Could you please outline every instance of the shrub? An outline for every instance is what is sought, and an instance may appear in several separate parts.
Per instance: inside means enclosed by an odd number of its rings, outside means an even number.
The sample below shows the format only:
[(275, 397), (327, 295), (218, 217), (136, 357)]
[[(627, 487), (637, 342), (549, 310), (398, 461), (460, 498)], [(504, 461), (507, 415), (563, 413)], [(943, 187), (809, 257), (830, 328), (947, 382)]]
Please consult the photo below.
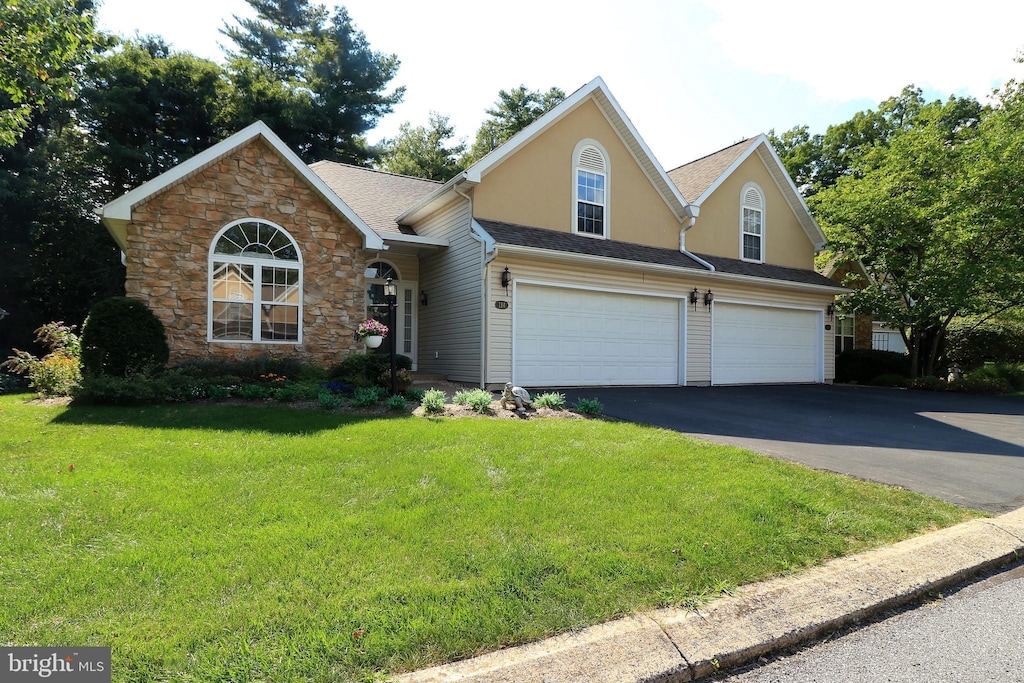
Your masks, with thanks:
[(0, 373), (0, 395), (13, 393), (17, 393), (23, 390), (21, 381), (14, 375), (6, 373)]
[(836, 358), (836, 382), (866, 384), (875, 378), (884, 375), (898, 375), (904, 378), (910, 378), (910, 359), (908, 355), (892, 352), (867, 349), (854, 349), (839, 354)]
[(207, 387), (207, 395), (211, 400), (218, 401), (229, 398), (231, 394), (231, 390), (230, 386), (224, 386), (217, 384), (212, 384)]
[(1013, 391), (1024, 391), (1024, 365), (1019, 365), (1007, 363), (989, 363), (969, 373), (965, 378), (971, 380), (996, 380), (1005, 382)]
[[(348, 356), (340, 363), (331, 368), (328, 372), (328, 380), (339, 380), (358, 387), (380, 386), (386, 388), (390, 388), (390, 355), (379, 353), (355, 353)], [(412, 361), (408, 356), (396, 355), (396, 365), (399, 370), (411, 371)]]
[(979, 394), (990, 394), (997, 395), (1009, 393), (1011, 389), (1010, 385), (1005, 381), (1001, 379), (992, 379), (967, 377), (947, 384), (949, 391), (964, 393)]
[(266, 399), (272, 396), (273, 388), (261, 384), (253, 383), (240, 385), (237, 394), (240, 398), (252, 400), (257, 399)]
[(327, 410), (336, 410), (342, 407), (344, 403), (342, 397), (327, 390), (321, 390), (317, 395), (317, 401), (320, 408)]
[(390, 410), (398, 412), (407, 412), (409, 408), (408, 403), (405, 397), (399, 394), (397, 394), (389, 397), (385, 402), (386, 407)]
[(1024, 323), (1012, 319), (994, 318), (975, 326), (975, 321), (968, 319), (954, 321), (947, 330), (946, 339), (947, 355), (950, 361), (959, 363), (965, 369), (976, 369), (988, 362), (1016, 364), (1024, 364)]
[(404, 395), (408, 401), (413, 402), (421, 403), (425, 394), (425, 390), (421, 389), (407, 389), (404, 391)]
[(299, 393), (293, 385), (286, 385), (272, 389), (271, 398), (276, 401), (283, 402), (293, 402), (301, 399)]
[(80, 385), (82, 377), (80, 359), (80, 339), (73, 333), (74, 326), (65, 326), (61, 321), (46, 324), (37, 329), (35, 341), (49, 349), (50, 353), (40, 359), (28, 352), (14, 349), (14, 354), (1, 364), (0, 368), (8, 369), (17, 374), (28, 374), (29, 386), (35, 389), (42, 397), (71, 396)]
[(430, 389), (424, 393), (421, 402), (425, 412), (429, 414), (439, 413), (443, 411), (446, 397), (445, 392), (435, 389)]
[(462, 390), (456, 393), (453, 398), (453, 402), (458, 405), (464, 405), (469, 407), (476, 412), (482, 414), (489, 412), (491, 403), (493, 398), (491, 393), (482, 389), (475, 389), (473, 390)]
[(83, 327), (82, 336), (82, 362), (85, 373), (92, 376), (107, 375), (123, 377), (142, 372), (154, 373), (162, 370), (168, 360), (169, 352), (163, 325), (148, 307), (140, 301), (124, 297), (114, 297), (99, 302), (92, 309)]
[(386, 390), (380, 387), (373, 386), (369, 387), (356, 387), (353, 392), (352, 403), (353, 407), (365, 407), (377, 404), (386, 394)]
[(354, 387), (351, 385), (341, 381), (333, 381), (329, 382), (324, 382), (320, 384), (321, 389), (338, 394), (347, 394), (352, 393)]
[(564, 394), (553, 392), (541, 394), (535, 398), (534, 403), (535, 407), (544, 407), (559, 410), (564, 409), (566, 404), (566, 398)]
[(148, 404), (161, 402), (168, 393), (168, 386), (163, 378), (151, 376), (145, 373), (140, 373), (125, 377), (119, 377), (106, 375), (88, 376), (84, 378), (81, 388), (75, 395), (76, 402), (124, 405)]
[(602, 413), (604, 406), (597, 398), (585, 398), (581, 397), (576, 402), (574, 407), (577, 412), (587, 415), (598, 415)]
[(907, 387), (908, 379), (900, 374), (884, 374), (874, 378), (869, 382), (872, 386), (889, 387)]
[(940, 378), (933, 376), (924, 376), (926, 377), (917, 378), (910, 381), (909, 387), (916, 390), (939, 391), (944, 391), (948, 389), (948, 384), (945, 379)]
[(266, 356), (243, 360), (190, 360), (179, 365), (177, 369), (192, 377), (214, 381), (219, 381), (223, 378), (233, 378), (232, 384), (251, 383), (270, 375), (277, 377), (295, 378), (302, 381), (320, 381), (326, 377), (326, 372), (312, 365), (306, 364), (294, 358), (282, 358)]

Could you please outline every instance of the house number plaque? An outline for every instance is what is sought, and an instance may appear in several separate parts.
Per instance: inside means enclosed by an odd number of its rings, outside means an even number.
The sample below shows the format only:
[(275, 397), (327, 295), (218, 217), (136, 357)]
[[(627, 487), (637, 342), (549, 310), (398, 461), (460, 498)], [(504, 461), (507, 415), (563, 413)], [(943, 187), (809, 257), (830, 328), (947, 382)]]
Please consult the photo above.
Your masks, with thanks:
[(509, 308), (509, 303), (506, 301), (500, 300), (495, 302), (495, 307), (500, 310), (504, 310)]

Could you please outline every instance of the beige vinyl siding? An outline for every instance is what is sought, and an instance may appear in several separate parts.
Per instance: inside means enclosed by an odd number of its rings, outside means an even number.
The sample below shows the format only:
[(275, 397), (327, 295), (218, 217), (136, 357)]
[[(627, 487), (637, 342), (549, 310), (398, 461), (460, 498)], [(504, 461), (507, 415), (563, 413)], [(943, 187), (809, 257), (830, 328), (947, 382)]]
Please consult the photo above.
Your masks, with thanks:
[(467, 200), (459, 199), (434, 213), (414, 227), (419, 235), (448, 238), (450, 247), (420, 259), (419, 286), (428, 296), (428, 306), (419, 306), (418, 369), (427, 372), (444, 374), (449, 380), (479, 383), (481, 373), (482, 295), (481, 263), (483, 258), (481, 242), (472, 236), (470, 205)]
[[(488, 266), (488, 297), (485, 308), (487, 319), (487, 366), (485, 380), (488, 387), (497, 387), (508, 381), (512, 373), (512, 287), (507, 293), (500, 285), (501, 272), (507, 265), (515, 281), (574, 285), (597, 290), (650, 293), (684, 299), (685, 363), (685, 384), (701, 386), (711, 384), (711, 312), (703, 303), (703, 295), (710, 287), (716, 300), (730, 300), (822, 310), (833, 300), (829, 294), (786, 289), (785, 285), (729, 282), (711, 272), (681, 272), (679, 276), (645, 271), (640, 268), (600, 268), (593, 265), (513, 255), (502, 255), (500, 245), (497, 256)], [(825, 333), (824, 376), (826, 382), (832, 381), (834, 374), (834, 354), (829, 352), (832, 331)], [(689, 293), (696, 286), (701, 296), (695, 309), (688, 301)], [(508, 309), (496, 309), (495, 302), (505, 300), (510, 304)]]
[(413, 254), (400, 254), (388, 251), (382, 251), (380, 252), (375, 252), (367, 258), (367, 265), (376, 261), (383, 261), (391, 264), (398, 270), (402, 281), (417, 281), (419, 278), (419, 258)]

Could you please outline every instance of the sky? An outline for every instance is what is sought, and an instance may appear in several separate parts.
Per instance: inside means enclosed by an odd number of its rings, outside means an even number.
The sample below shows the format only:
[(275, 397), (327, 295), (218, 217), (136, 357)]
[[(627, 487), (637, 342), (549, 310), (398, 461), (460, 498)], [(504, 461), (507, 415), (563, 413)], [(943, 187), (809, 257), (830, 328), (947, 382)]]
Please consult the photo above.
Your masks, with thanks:
[[(406, 86), (405, 99), (367, 135), (372, 143), (395, 135), (402, 122), (425, 125), (432, 110), (449, 116), (459, 138), (471, 139), (501, 90), (523, 85), (539, 91), (557, 86), (570, 93), (600, 75), (663, 167), (668, 170), (770, 129), (780, 132), (804, 124), (815, 134), (898, 93), (911, 83), (923, 89), (928, 100), (970, 95), (984, 101), (1008, 79), (1024, 80), (1024, 67), (1014, 60), (1024, 47), (1024, 3), (1001, 0), (860, 0), (856, 2), (829, 0), (591, 0), (587, 3), (550, 0), (457, 3), (428, 0), (328, 0), (327, 5), (343, 4), (374, 50), (397, 55), (402, 64), (392, 86)], [(234, 16), (254, 15), (244, 0), (103, 0), (98, 13), (100, 29), (127, 36), (157, 33), (176, 48), (223, 62), (221, 27)]]

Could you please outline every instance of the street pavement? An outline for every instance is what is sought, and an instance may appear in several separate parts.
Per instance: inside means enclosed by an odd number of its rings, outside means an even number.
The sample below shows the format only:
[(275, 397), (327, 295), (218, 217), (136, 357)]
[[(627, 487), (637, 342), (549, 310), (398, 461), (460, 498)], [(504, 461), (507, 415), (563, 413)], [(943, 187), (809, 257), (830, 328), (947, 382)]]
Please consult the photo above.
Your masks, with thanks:
[(732, 683), (916, 683), (938, 681), (954, 683), (1024, 682), (1024, 613), (1019, 607), (1024, 604), (1024, 564), (1017, 564), (984, 580), (967, 584), (941, 597), (936, 596), (917, 609), (900, 613), (885, 620), (810, 647), (790, 656), (782, 657), (747, 671), (716, 677), (716, 681)]
[(659, 426), (720, 443), (731, 444), (822, 469), (907, 488), (966, 507), (1001, 513), (1024, 506), (1024, 399), (840, 385), (572, 389), (564, 391), (570, 403), (581, 397), (597, 397), (604, 405), (604, 413), (612, 417)]

